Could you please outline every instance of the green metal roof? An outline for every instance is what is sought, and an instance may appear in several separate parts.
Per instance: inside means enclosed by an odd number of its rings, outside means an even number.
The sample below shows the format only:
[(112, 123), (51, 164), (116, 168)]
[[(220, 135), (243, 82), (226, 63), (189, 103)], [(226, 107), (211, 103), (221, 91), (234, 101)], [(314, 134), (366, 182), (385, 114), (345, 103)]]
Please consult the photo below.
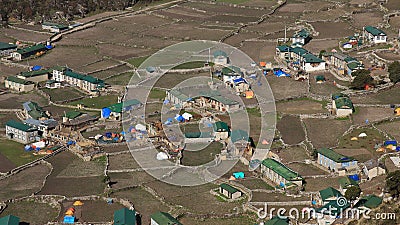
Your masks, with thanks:
[(190, 98), (189, 97), (178, 90), (177, 89), (173, 89), (167, 92), (171, 93), (170, 94), (182, 101), (186, 101)]
[(309, 52), (305, 49), (301, 47), (294, 47), (296, 48), (292, 48), (291, 51), (296, 54), (300, 56), (302, 56), (308, 53)]
[(77, 111), (68, 111), (70, 112), (66, 112), (65, 117), (67, 117), (69, 119), (74, 119), (78, 117), (84, 113)]
[(221, 50), (218, 50), (214, 52), (213, 55), (215, 57), (224, 56), (222, 57), (227, 57), (227, 53)]
[(332, 100), (333, 100), (343, 97), (347, 97), (348, 99), (349, 96), (345, 94), (338, 92), (340, 93), (333, 93), (332, 96)]
[(242, 141), (243, 140), (249, 142), (250, 142), (250, 138), (248, 133), (246, 131), (242, 130), (238, 129), (240, 130), (233, 130), (230, 135), (231, 141), (234, 143), (238, 141)]
[(16, 45), (3, 42), (0, 42), (0, 51), (12, 49), (16, 49), (17, 47)]
[(371, 26), (366, 26), (364, 29), (369, 33), (373, 35), (374, 36), (386, 36), (386, 33), (383, 31), (375, 27)]
[(114, 212), (114, 225), (136, 225), (136, 212), (127, 208), (125, 208), (115, 211)]
[(287, 167), (281, 163), (271, 158), (267, 158), (262, 161), (262, 165), (272, 170), (276, 173), (284, 178), (289, 181), (300, 180), (304, 179), (297, 173)]
[(211, 137), (211, 133), (209, 132), (187, 132), (185, 133), (184, 134), (185, 138), (209, 138)]
[(25, 105), (29, 107), (28, 113), (32, 118), (37, 119), (41, 118), (43, 117), (48, 118), (48, 116), (39, 105), (35, 102), (26, 102)]
[(289, 219), (280, 218), (277, 216), (276, 216), (271, 219), (265, 222), (264, 225), (289, 225), (288, 219), (289, 221)]
[(364, 67), (360, 62), (350, 62), (352, 63), (348, 63), (347, 66), (350, 70), (353, 70), (365, 68)]
[(346, 188), (352, 186), (358, 186), (358, 183), (352, 179), (350, 179), (350, 178), (346, 176), (347, 177), (343, 177), (338, 180), (338, 181), (342, 188)]
[(25, 85), (33, 84), (33, 82), (18, 78), (19, 77), (14, 76), (10, 76), (9, 78), (8, 76), (6, 80), (12, 82)]
[(123, 107), (127, 107), (135, 105), (138, 105), (142, 103), (139, 100), (133, 99), (131, 100), (130, 100), (123, 102), (114, 104), (107, 107), (105, 108), (109, 108), (112, 112), (121, 113), (123, 111)]
[(319, 58), (311, 53), (307, 53), (303, 55), (304, 59), (305, 62), (308, 63), (318, 63), (325, 62), (325, 61)]
[(36, 71), (25, 71), (20, 73), (19, 75), (27, 78), (30, 77), (40, 76), (46, 74), (48, 74), (52, 71), (48, 70), (38, 70)]
[(238, 192), (240, 192), (238, 189), (228, 184), (224, 183), (220, 184), (220, 187), (225, 190), (232, 194)]
[(337, 189), (330, 187), (327, 188), (320, 191), (319, 192), (322, 200), (324, 201), (329, 198), (334, 197), (342, 197), (342, 195)]
[(319, 213), (322, 213), (326, 215), (330, 215), (328, 214), (331, 213), (331, 215), (340, 215), (341, 212), (345, 212), (345, 209), (349, 208), (350, 206), (349, 202), (345, 202), (347, 203), (343, 205), (339, 205), (337, 201), (331, 201), (321, 207), (316, 209), (315, 211)]
[(303, 29), (302, 29), (293, 36), (295, 38), (308, 38), (310, 34), (309, 33), (307, 30)]
[(275, 48), (281, 52), (291, 52), (292, 50), (293, 49), (289, 46), (285, 45), (280, 45), (282, 46), (278, 46)]
[(21, 49), (17, 50), (18, 53), (23, 54), (35, 53), (37, 52), (46, 50), (46, 48), (44, 44), (40, 44), (31, 46)]
[(6, 124), (6, 126), (12, 127), (19, 130), (27, 132), (29, 132), (37, 130), (37, 129), (26, 124), (13, 120), (9, 120)]
[(322, 155), (338, 163), (349, 162), (354, 160), (354, 158), (346, 156), (343, 155), (336, 152), (331, 149), (325, 148), (320, 148), (322, 149), (318, 149), (317, 152)]
[(157, 212), (151, 215), (151, 219), (152, 219), (160, 225), (182, 225), (178, 220), (173, 217), (168, 213), (164, 212)]
[(368, 195), (363, 197), (356, 203), (354, 207), (357, 208), (363, 206), (368, 208), (371, 209), (378, 207), (382, 202), (382, 198), (379, 197), (375, 195)]
[(352, 102), (349, 98), (345, 97), (342, 97), (335, 99), (335, 104), (337, 109), (352, 109), (354, 112), (354, 107)]
[(230, 65), (230, 66), (222, 68), (222, 74), (225, 75), (241, 75), (242, 73), (240, 68), (235, 66)]
[(317, 75), (316, 77), (315, 75), (315, 80), (318, 81), (325, 81), (326, 80), (324, 75)]
[(0, 224), (3, 225), (19, 225), (20, 220), (21, 219), (17, 217), (12, 215), (7, 215), (7, 216), (0, 218)]
[(85, 75), (74, 72), (72, 70), (68, 69), (65, 71), (65, 75), (67, 76), (81, 80), (83, 80), (93, 84), (104, 85), (104, 81), (100, 79), (93, 77), (89, 75)]
[(217, 122), (213, 124), (214, 130), (214, 131), (221, 132), (229, 131), (229, 128), (227, 123), (220, 121)]

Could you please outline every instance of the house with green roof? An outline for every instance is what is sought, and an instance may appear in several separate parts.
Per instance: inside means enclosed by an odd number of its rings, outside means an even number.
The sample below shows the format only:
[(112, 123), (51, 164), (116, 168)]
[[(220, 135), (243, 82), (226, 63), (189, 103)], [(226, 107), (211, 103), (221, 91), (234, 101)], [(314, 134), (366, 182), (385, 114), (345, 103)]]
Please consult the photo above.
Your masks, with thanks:
[(11, 53), (11, 57), (12, 56), (14, 60), (20, 61), (21, 60), (37, 54), (41, 54), (47, 51), (48, 50), (44, 44), (39, 44), (31, 46), (25, 48), (19, 49), (16, 51)]
[(334, 222), (337, 218), (341, 218), (344, 214), (346, 214), (348, 209), (350, 209), (350, 203), (346, 201), (331, 201), (321, 207), (315, 209), (315, 213), (311, 213), (317, 220), (318, 224), (333, 224)]
[(35, 102), (34, 102), (29, 101), (22, 104), (24, 109), (24, 114), (25, 114), (27, 119), (30, 118), (37, 120), (50, 118), (47, 112), (45, 111)]
[(340, 187), (340, 192), (344, 195), (346, 191), (349, 187), (355, 186), (359, 186), (357, 182), (356, 181), (352, 179), (347, 176), (343, 177), (342, 177), (338, 180)]
[(8, 56), (13, 52), (17, 50), (17, 45), (13, 44), (6, 43), (4, 42), (0, 42), (0, 57), (4, 56)]
[(43, 82), (49, 80), (50, 76), (50, 70), (44, 69), (40, 69), (42, 70), (30, 71), (26, 71), (22, 72), (17, 75), (18, 78), (23, 79), (29, 81), (36, 82), (34, 83)]
[(66, 30), (70, 27), (69, 26), (61, 24), (54, 23), (48, 22), (43, 22), (42, 25), (42, 29), (47, 30), (48, 30), (53, 33), (58, 33), (64, 30)]
[(135, 99), (131, 99), (126, 101), (114, 104), (103, 108), (101, 112), (101, 118), (104, 119), (117, 120), (121, 120), (122, 118), (122, 113), (127, 112), (138, 109), (138, 108), (142, 107), (142, 103), (139, 100)]
[(332, 114), (336, 115), (338, 117), (346, 117), (350, 115), (355, 112), (355, 109), (353, 104), (349, 97), (340, 97), (333, 100), (332, 101)]
[(364, 196), (357, 201), (354, 206), (354, 208), (356, 208), (360, 210), (361, 212), (366, 210), (370, 210), (379, 207), (382, 203), (382, 201), (383, 199), (373, 194), (371, 195)]
[(76, 119), (85, 113), (81, 113), (83, 112), (72, 110), (74, 111), (69, 111), (64, 113), (63, 119), (63, 123), (65, 123), (72, 120)]
[(12, 215), (6, 215), (8, 216), (1, 217), (0, 220), (0, 224), (3, 225), (19, 225), (20, 221), (20, 218)]
[(282, 59), (296, 67), (303, 70), (307, 72), (319, 71), (320, 70), (325, 70), (326, 62), (322, 59), (316, 56), (307, 50), (301, 47), (295, 46), (296, 47), (291, 47), (284, 45), (282, 46), (278, 46), (276, 49), (276, 54)]
[(261, 173), (267, 178), (282, 188), (288, 187), (294, 184), (300, 187), (303, 183), (303, 179), (298, 173), (287, 167), (283, 164), (274, 159), (270, 158), (268, 158), (263, 160), (260, 167), (261, 169)]
[(326, 204), (331, 201), (335, 201), (339, 198), (344, 196), (336, 189), (331, 187), (329, 187), (325, 189), (319, 191), (320, 201), (321, 199), (320, 204)]
[(336, 53), (332, 53), (330, 56), (324, 57), (326, 58), (329, 65), (331, 65), (331, 69), (332, 67), (336, 73), (340, 75), (347, 75), (351, 76), (352, 73), (358, 70), (363, 69), (364, 69), (364, 65), (357, 59), (344, 54), (339, 52), (334, 52)]
[(213, 52), (213, 60), (214, 64), (219, 65), (227, 65), (229, 62), (229, 58), (226, 52), (225, 52), (221, 50), (216, 50), (218, 51)]
[(136, 213), (134, 210), (130, 210), (127, 208), (122, 208), (122, 209), (114, 211), (114, 217), (113, 224), (116, 225), (136, 225)]
[(334, 172), (336, 172), (347, 169), (348, 168), (357, 166), (357, 160), (351, 157), (340, 154), (331, 149), (327, 148), (322, 148), (317, 150), (317, 163), (322, 166)]
[(231, 185), (225, 183), (221, 183), (219, 187), (219, 192), (225, 196), (226, 197), (230, 199), (236, 199), (242, 196), (242, 192), (236, 188)]
[(150, 216), (151, 219), (150, 224), (153, 225), (183, 225), (178, 220), (168, 213), (164, 212), (156, 212)]
[(6, 124), (6, 135), (8, 139), (25, 144), (27, 144), (33, 142), (38, 135), (38, 129), (34, 127), (28, 125), (14, 120), (9, 120)]
[(54, 80), (60, 82), (65, 82), (69, 84), (77, 87), (92, 94), (96, 94), (98, 91), (102, 90), (105, 86), (105, 82), (102, 80), (89, 75), (82, 74), (72, 71), (70, 68), (61, 66), (58, 66), (51, 68), (50, 71)]
[(385, 43), (387, 42), (387, 34), (383, 31), (375, 27), (371, 26), (365, 26), (363, 30), (364, 39), (369, 42), (374, 44)]
[(294, 34), (292, 38), (292, 44), (300, 44), (300, 46), (302, 46), (308, 43), (311, 39), (310, 33), (305, 29), (304, 28)]
[(215, 140), (224, 140), (228, 138), (229, 136), (229, 132), (230, 132), (228, 124), (224, 122), (220, 121), (213, 123), (213, 128), (215, 135)]
[(9, 76), (11, 77), (7, 77), (5, 81), (5, 87), (11, 90), (19, 92), (28, 92), (33, 90), (35, 86), (35, 85), (33, 82), (18, 78), (17, 76)]
[(274, 217), (264, 223), (264, 225), (289, 225), (289, 219), (287, 218), (283, 218), (278, 216), (274, 216)]

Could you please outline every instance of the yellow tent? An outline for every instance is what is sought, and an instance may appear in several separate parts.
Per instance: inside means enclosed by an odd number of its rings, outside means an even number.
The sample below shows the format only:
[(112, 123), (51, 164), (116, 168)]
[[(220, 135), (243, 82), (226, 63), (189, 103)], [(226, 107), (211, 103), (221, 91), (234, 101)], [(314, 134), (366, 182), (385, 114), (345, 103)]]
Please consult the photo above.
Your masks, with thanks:
[(74, 214), (75, 213), (70, 210), (69, 210), (64, 214), (66, 215), (70, 215), (70, 216)]
[(72, 204), (75, 206), (82, 206), (84, 203), (80, 201), (76, 201)]
[(397, 107), (394, 111), (396, 116), (400, 116), (400, 106), (398, 109)]
[(357, 137), (353, 137), (352, 136), (351, 141), (357, 141), (359, 139)]

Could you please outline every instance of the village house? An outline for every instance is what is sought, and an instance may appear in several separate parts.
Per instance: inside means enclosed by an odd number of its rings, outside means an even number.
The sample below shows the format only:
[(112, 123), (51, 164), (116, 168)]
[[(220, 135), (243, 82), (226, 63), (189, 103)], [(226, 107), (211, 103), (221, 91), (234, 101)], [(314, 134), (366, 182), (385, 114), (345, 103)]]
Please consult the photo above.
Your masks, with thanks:
[(143, 105), (142, 104), (141, 102), (135, 99), (131, 99), (124, 102), (117, 103), (103, 108), (101, 112), (101, 118), (103, 119), (118, 120), (122, 120), (122, 114), (126, 112), (130, 112), (131, 111), (139, 108)]
[(319, 203), (320, 205), (324, 205), (330, 202), (331, 201), (335, 201), (339, 198), (344, 196), (339, 191), (334, 188), (330, 187), (327, 188), (319, 191), (319, 195), (320, 199)]
[(221, 183), (219, 187), (219, 192), (225, 196), (226, 197), (230, 199), (236, 199), (241, 197), (242, 196), (242, 192), (236, 188), (228, 184), (224, 183)]
[(36, 45), (30, 46), (22, 49), (18, 49), (17, 51), (11, 53), (11, 57), (15, 60), (17, 61), (21, 61), (21, 60), (29, 57), (35, 55), (39, 55), (43, 54), (48, 50), (44, 44), (38, 44)]
[(53, 80), (49, 80), (47, 81), (46, 82), (45, 87), (49, 89), (54, 89), (61, 88), (61, 82), (60, 82)]
[(23, 103), (24, 113), (27, 119), (31, 118), (37, 120), (44, 120), (50, 118), (49, 114), (45, 111), (35, 102), (32, 102), (31, 101)]
[(317, 150), (317, 163), (322, 166), (334, 172), (338, 172), (347, 168), (348, 169), (352, 168), (357, 166), (357, 162), (354, 158), (345, 156), (340, 154), (336, 152), (331, 149), (326, 148), (322, 148)]
[(232, 81), (234, 82), (229, 85), (234, 88), (237, 93), (243, 93), (250, 90), (250, 86), (246, 80), (244, 78), (240, 77), (241, 78), (237, 78)]
[(279, 187), (284, 188), (288, 187), (292, 185), (302, 186), (303, 182), (303, 178), (300, 175), (276, 160), (271, 158), (267, 158), (262, 161), (261, 166), (261, 173), (267, 178), (279, 186)]
[(52, 68), (52, 74), (53, 78), (52, 79), (59, 82), (65, 82), (69, 84), (77, 87), (83, 90), (93, 94), (96, 94), (97, 92), (105, 87), (105, 84), (103, 80), (87, 75), (85, 75), (74, 72), (70, 69), (66, 67), (62, 67), (59, 66)]
[(38, 132), (37, 128), (32, 127), (26, 124), (13, 120), (9, 120), (6, 124), (6, 136), (11, 140), (12, 140), (25, 144), (30, 143), (36, 140), (37, 135), (38, 137)]
[(24, 123), (32, 127), (34, 127), (38, 129), (38, 135), (40, 136), (47, 137), (49, 133), (49, 131), (57, 127), (58, 123), (57, 121), (53, 119), (38, 120), (31, 118), (29, 118), (25, 120)]
[(357, 59), (344, 54), (335, 52), (331, 54), (326, 58), (330, 59), (328, 61), (329, 65), (331, 65), (337, 74), (342, 75), (347, 75), (351, 76), (352, 72), (362, 69), (364, 69), (364, 65), (359, 61)]
[(0, 220), (0, 224), (3, 225), (19, 225), (20, 223), (20, 218), (12, 215), (6, 215), (8, 216), (1, 217)]
[(343, 96), (337, 94), (333, 94), (332, 97), (332, 110), (331, 112), (332, 114), (337, 116), (338, 117), (346, 117), (354, 113), (355, 109), (351, 100), (346, 96), (345, 95)]
[(290, 225), (289, 220), (289, 218), (285, 218), (277, 216), (274, 216), (274, 217), (265, 222), (264, 225)]
[(297, 46), (303, 46), (308, 43), (311, 39), (311, 37), (309, 33), (306, 29), (301, 29), (300, 31), (295, 33), (292, 38), (292, 45)]
[(9, 76), (11, 77), (7, 77), (5, 81), (5, 87), (11, 90), (13, 90), (19, 92), (28, 92), (34, 89), (35, 85), (33, 82), (25, 80), (26, 79), (21, 79), (15, 76)]
[(212, 142), (214, 138), (211, 133), (212, 132), (184, 132), (185, 139), (185, 143), (203, 143)]
[(50, 71), (48, 70), (37, 70), (35, 71), (26, 71), (22, 72), (17, 75), (18, 78), (22, 79), (36, 83), (47, 81), (50, 77)]
[(62, 121), (62, 125), (72, 130), (77, 130), (82, 127), (89, 124), (93, 123), (93, 122), (98, 120), (100, 118), (97, 116), (93, 116), (89, 114), (80, 112), (78, 111), (71, 111), (64, 113), (64, 115)]
[(352, 179), (351, 179), (347, 176), (345, 177), (343, 177), (338, 180), (340, 187), (339, 191), (343, 194), (344, 196), (348, 188), (355, 186), (359, 186), (357, 182)]
[(226, 52), (219, 50), (218, 50), (214, 52), (213, 55), (214, 58), (213, 59), (214, 64), (219, 65), (227, 65), (229, 63), (229, 59), (226, 53)]
[(114, 217), (113, 224), (116, 225), (136, 225), (136, 212), (127, 208), (122, 208), (122, 209), (114, 211)]
[(351, 205), (347, 202), (344, 204), (340, 204), (336, 201), (331, 201), (319, 208), (315, 208), (315, 213), (312, 213), (313, 218), (317, 220), (317, 224), (319, 225), (323, 225), (334, 224), (334, 223), (337, 218), (341, 218), (346, 211), (350, 206)]
[(58, 33), (69, 28), (68, 26), (60, 24), (47, 22), (43, 22), (42, 25), (42, 29), (47, 30), (48, 30), (53, 33)]
[(363, 36), (366, 41), (374, 44), (385, 43), (387, 42), (387, 34), (381, 30), (375, 27), (371, 26), (365, 26), (363, 30)]
[(298, 67), (298, 69), (302, 69), (306, 72), (310, 72), (324, 70), (326, 69), (326, 62), (318, 57), (311, 53), (307, 50), (301, 47), (294, 47), (294, 48), (287, 46), (283, 45), (285, 46), (277, 46), (276, 49), (276, 55), (287, 62), (291, 63), (294, 67)]
[(8, 56), (13, 52), (17, 50), (17, 45), (1, 42), (0, 43), (0, 57), (7, 56)]
[(182, 225), (178, 220), (173, 217), (169, 213), (163, 212), (156, 212), (150, 216), (151, 220), (151, 225)]
[(216, 141), (220, 140), (224, 140), (228, 138), (229, 136), (229, 128), (227, 123), (220, 121), (219, 121), (213, 124), (213, 126), (215, 135), (215, 139)]
[(367, 178), (367, 180), (373, 179), (374, 178), (380, 175), (384, 175), (386, 172), (386, 171), (383, 164), (380, 164), (377, 160), (373, 159), (371, 159), (363, 163), (363, 171)]
[(248, 133), (244, 130), (238, 129), (236, 130), (232, 130), (229, 135), (230, 135), (230, 139), (233, 144), (234, 144), (236, 152), (235, 151), (235, 155), (240, 155), (241, 152), (243, 152), (250, 156), (253, 154), (253, 143), (251, 138)]
[(244, 77), (243, 76), (243, 73), (239, 67), (234, 66), (230, 66), (222, 68), (221, 73), (223, 82), (226, 83), (233, 83), (233, 80)]
[(378, 207), (382, 204), (382, 201), (383, 199), (375, 195), (366, 195), (368, 196), (364, 196), (357, 201), (354, 206), (355, 209), (356, 207), (359, 211), (359, 213), (363, 213), (364, 212), (369, 211)]

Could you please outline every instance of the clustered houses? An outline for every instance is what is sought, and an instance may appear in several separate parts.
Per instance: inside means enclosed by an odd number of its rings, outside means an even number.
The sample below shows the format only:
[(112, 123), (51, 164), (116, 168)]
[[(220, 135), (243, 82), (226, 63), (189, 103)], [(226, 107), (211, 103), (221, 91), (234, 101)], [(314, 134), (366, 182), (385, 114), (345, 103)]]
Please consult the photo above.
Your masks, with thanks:
[(180, 90), (174, 89), (166, 92), (166, 99), (173, 104), (179, 104), (184, 108), (189, 106), (206, 109), (207, 108), (222, 112), (228, 112), (236, 110), (240, 108), (240, 104), (236, 101), (227, 98), (223, 96), (217, 91), (200, 91), (200, 93), (195, 96), (190, 97), (184, 93)]
[(23, 103), (24, 112), (26, 119), (33, 118), (31, 119), (40, 120), (44, 120), (50, 118), (49, 114), (40, 107), (37, 103), (29, 101), (30, 102), (27, 102)]
[(25, 144), (35, 141), (37, 136), (38, 136), (38, 130), (35, 128), (23, 123), (17, 121), (11, 120), (6, 123), (6, 135), (9, 139)]
[(310, 72), (324, 70), (326, 65), (325, 61), (319, 58), (305, 49), (300, 47), (292, 47), (284, 45), (276, 47), (276, 55), (280, 58), (286, 61), (291, 63), (293, 67), (297, 67), (307, 72)]
[(292, 186), (293, 184), (298, 186), (302, 186), (303, 182), (303, 179), (300, 175), (276, 160), (271, 158), (266, 158), (268, 159), (263, 160), (261, 164), (261, 172), (264, 176), (272, 181), (276, 184), (283, 188)]
[(336, 94), (332, 94), (332, 110), (331, 112), (332, 114), (337, 116), (338, 117), (346, 117), (352, 114), (355, 110), (355, 109), (352, 102), (348, 96), (341, 93), (334, 93)]
[(13, 52), (17, 50), (17, 45), (1, 42), (0, 43), (0, 57), (7, 56), (8, 56)]
[(340, 172), (344, 170), (351, 170), (355, 168), (357, 168), (357, 160), (351, 157), (345, 156), (336, 152), (331, 149), (326, 148), (322, 148), (322, 149), (317, 150), (317, 163), (322, 166), (334, 172)]
[(118, 120), (122, 120), (122, 115), (124, 112), (128, 112), (139, 108), (142, 107), (142, 103), (138, 100), (134, 99), (130, 100), (128, 100), (124, 102), (117, 103), (103, 108), (101, 112), (101, 118), (103, 119)]
[(66, 67), (54, 67), (52, 70), (53, 80), (57, 81), (58, 82), (65, 82), (69, 84), (77, 87), (90, 93), (95, 93), (105, 87), (105, 84), (103, 80), (87, 75), (85, 75), (74, 72), (70, 69)]
[(353, 57), (340, 53), (334, 52), (336, 53), (325, 53), (323, 57), (325, 59), (326, 59), (328, 64), (334, 69), (337, 74), (342, 75), (347, 75), (351, 76), (353, 72), (357, 71), (358, 70), (364, 69), (364, 65), (360, 61)]
[(363, 32), (364, 40), (366, 40), (368, 42), (376, 44), (382, 43), (386, 43), (387, 41), (387, 34), (381, 30), (375, 27), (371, 26), (366, 26), (365, 28), (364, 26)]
[(41, 55), (45, 53), (48, 49), (44, 44), (39, 44), (31, 46), (22, 49), (18, 49), (17, 51), (11, 53), (11, 57), (15, 60), (20, 61), (23, 59), (27, 58), (34, 55)]

